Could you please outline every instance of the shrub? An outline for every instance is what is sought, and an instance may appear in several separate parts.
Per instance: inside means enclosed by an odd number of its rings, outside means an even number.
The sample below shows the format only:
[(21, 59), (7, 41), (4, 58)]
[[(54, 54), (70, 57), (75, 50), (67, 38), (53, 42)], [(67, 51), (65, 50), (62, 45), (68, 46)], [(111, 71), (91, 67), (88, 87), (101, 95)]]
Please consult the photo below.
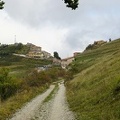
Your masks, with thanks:
[(19, 83), (13, 79), (9, 77), (9, 70), (6, 68), (1, 68), (0, 71), (0, 97), (1, 101), (3, 101), (12, 95), (16, 93), (19, 87)]

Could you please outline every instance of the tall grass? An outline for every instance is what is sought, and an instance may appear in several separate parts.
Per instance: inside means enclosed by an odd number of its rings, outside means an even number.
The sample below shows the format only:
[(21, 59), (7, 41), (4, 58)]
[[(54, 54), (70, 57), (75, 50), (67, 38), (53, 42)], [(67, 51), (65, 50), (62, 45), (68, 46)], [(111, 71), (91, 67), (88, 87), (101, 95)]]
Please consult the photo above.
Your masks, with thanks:
[(67, 85), (67, 95), (68, 101), (72, 110), (77, 113), (77, 119), (82, 120), (119, 120), (120, 118), (120, 111), (119, 107), (120, 101), (120, 47), (119, 49), (120, 44), (120, 40), (119, 39), (112, 42), (106, 44), (94, 50), (84, 52), (84, 53), (77, 57), (75, 62), (73, 63), (71, 67), (77, 66), (78, 71), (75, 76), (73, 80), (67, 82), (66, 87)]
[(46, 85), (44, 85), (40, 87), (34, 87), (28, 90), (23, 90), (25, 91), (20, 92), (13, 96), (8, 99), (1, 104), (0, 102), (0, 120), (6, 120), (6, 118), (10, 118), (13, 113), (15, 113), (16, 110), (20, 108), (27, 102), (29, 101), (37, 95), (41, 93), (47, 89), (49, 87)]

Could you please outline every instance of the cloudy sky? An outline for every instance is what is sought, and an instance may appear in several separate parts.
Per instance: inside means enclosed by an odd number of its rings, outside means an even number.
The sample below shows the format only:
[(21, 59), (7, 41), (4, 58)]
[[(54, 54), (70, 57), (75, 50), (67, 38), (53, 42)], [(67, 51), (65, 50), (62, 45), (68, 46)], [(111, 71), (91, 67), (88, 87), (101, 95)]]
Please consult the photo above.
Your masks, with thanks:
[(53, 54), (54, 50), (58, 52), (61, 58), (72, 56), (73, 52), (79, 51), (83, 51), (86, 47), (88, 44), (92, 43), (97, 40), (109, 40), (110, 37), (113, 41), (113, 39), (120, 38), (120, 0), (80, 0), (79, 3), (79, 8), (75, 10), (71, 10), (70, 8), (67, 8), (62, 0), (3, 0), (6, 2), (4, 10), (0, 10), (0, 43), (5, 44), (13, 44), (15, 41), (15, 34), (16, 36), (16, 41), (25, 44), (28, 42), (42, 47), (42, 49), (47, 51)]

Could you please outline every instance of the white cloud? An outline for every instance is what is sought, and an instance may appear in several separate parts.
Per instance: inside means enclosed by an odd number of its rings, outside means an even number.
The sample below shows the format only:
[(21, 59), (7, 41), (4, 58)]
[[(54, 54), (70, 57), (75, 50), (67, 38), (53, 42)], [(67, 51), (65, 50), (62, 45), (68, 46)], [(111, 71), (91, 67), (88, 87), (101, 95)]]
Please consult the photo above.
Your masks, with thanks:
[(114, 39), (120, 37), (119, 32), (120, 34), (120, 15), (119, 13), (120, 9), (119, 4), (120, 6), (120, 1), (118, 0), (84, 0), (80, 0), (79, 8), (78, 9), (74, 11), (68, 8), (66, 8), (64, 2), (61, 0), (41, 0), (43, 1), (37, 0), (3, 0), (6, 2), (5, 6), (5, 10), (0, 11), (0, 42), (7, 43), (13, 43), (14, 41), (14, 35), (18, 36), (17, 37), (17, 41), (25, 43), (30, 42), (35, 43), (33, 44), (39, 45), (45, 50), (46, 50), (51, 53), (57, 50), (61, 57), (71, 56), (73, 51), (83, 51), (87, 45), (93, 42), (96, 40), (102, 39), (107, 40), (110, 38)]
[(0, 14), (1, 17), (0, 22), (0, 31), (1, 35), (0, 38), (0, 42), (3, 44), (13, 44), (15, 41), (15, 34), (16, 36), (16, 42), (21, 42), (25, 44), (28, 42), (29, 42), (42, 47), (42, 49), (46, 50), (52, 54), (55, 51), (61, 50), (63, 42), (62, 44), (62, 42), (65, 38), (64, 36), (66, 35), (68, 30), (64, 28), (53, 27), (50, 23), (46, 24), (47, 25), (42, 28), (40, 28), (36, 29), (29, 26), (25, 26), (20, 23), (15, 21), (10, 17), (8, 15), (4, 10), (3, 13)]

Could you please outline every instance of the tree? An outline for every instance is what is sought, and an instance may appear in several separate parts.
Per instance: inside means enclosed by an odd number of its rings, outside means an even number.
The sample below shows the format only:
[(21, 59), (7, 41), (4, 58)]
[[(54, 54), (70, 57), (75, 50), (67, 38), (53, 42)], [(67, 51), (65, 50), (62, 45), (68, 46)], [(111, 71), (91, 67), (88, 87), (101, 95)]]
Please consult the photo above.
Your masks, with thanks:
[(3, 7), (5, 3), (5, 2), (0, 0), (0, 9), (1, 9), (5, 8)]
[[(65, 6), (73, 9), (71, 10), (76, 10), (74, 9), (78, 8), (79, 0), (64, 0), (64, 3), (67, 5)], [(1, 9), (5, 8), (3, 7), (5, 3), (5, 2), (0, 0), (0, 9)]]
[(54, 52), (54, 58), (61, 60), (60, 59), (62, 58), (60, 58), (58, 53), (56, 52)]
[(78, 6), (79, 2), (78, 4), (79, 0), (64, 0), (64, 3), (67, 5), (65, 6), (73, 9), (71, 10), (75, 10), (77, 7), (78, 9)]
[(109, 42), (111, 42), (111, 38), (109, 38)]

